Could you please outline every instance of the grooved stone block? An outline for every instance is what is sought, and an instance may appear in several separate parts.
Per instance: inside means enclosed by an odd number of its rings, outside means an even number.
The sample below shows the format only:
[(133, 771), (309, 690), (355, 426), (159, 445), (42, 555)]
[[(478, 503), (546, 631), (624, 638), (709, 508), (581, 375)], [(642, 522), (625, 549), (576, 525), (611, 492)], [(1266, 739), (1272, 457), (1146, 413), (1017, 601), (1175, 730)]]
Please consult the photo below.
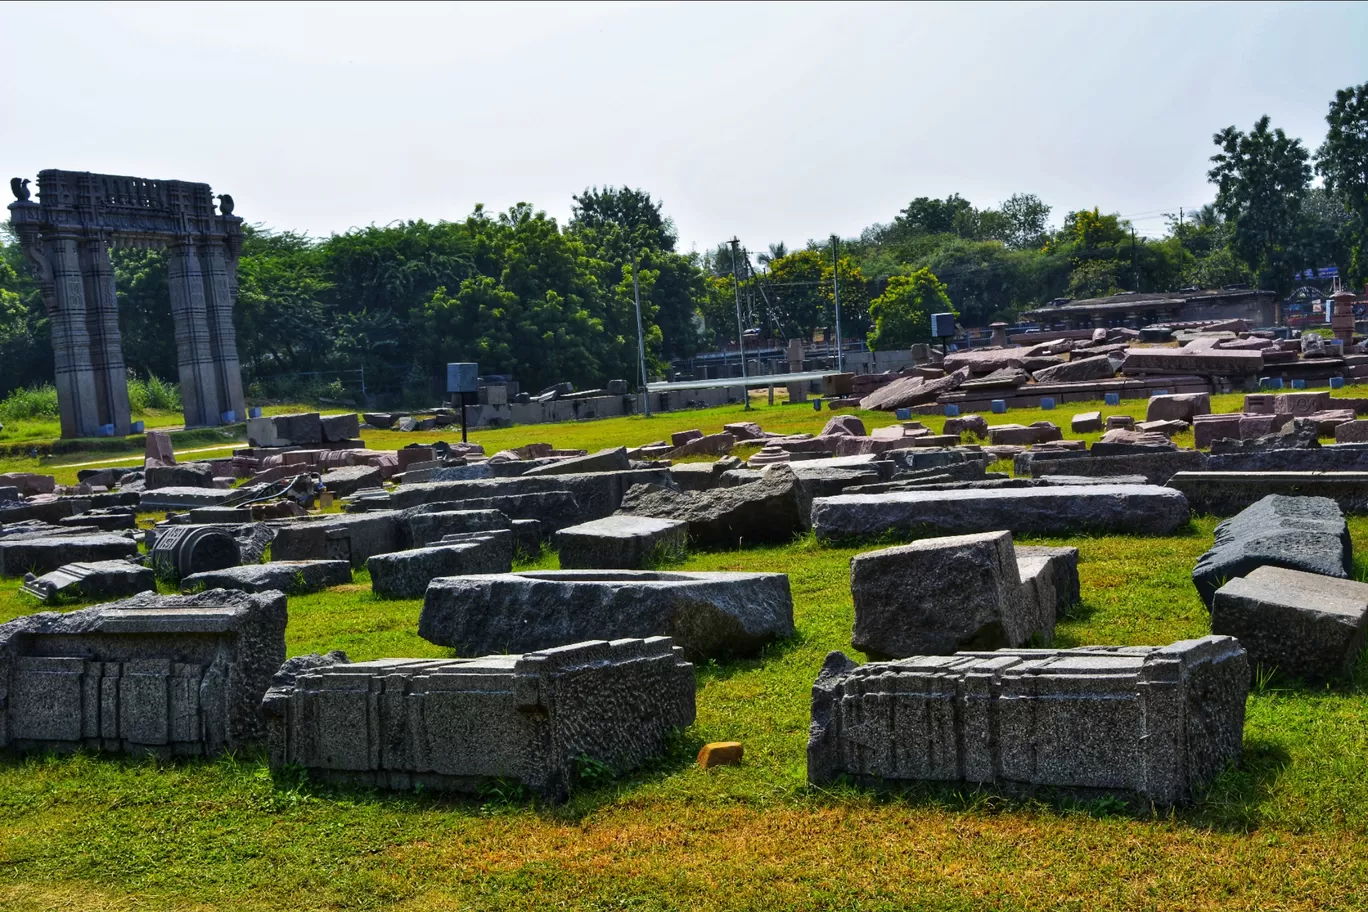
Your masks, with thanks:
[(894, 492), (872, 495), (842, 495), (813, 501), (812, 524), (818, 538), (824, 540), (878, 536), (890, 532), (901, 534), (960, 534), (1004, 530), (1015, 533), (1070, 534), (1081, 532), (1147, 534), (1168, 534), (1189, 523), (1188, 500), (1175, 490), (1149, 485), (1102, 484), (1082, 486), (1065, 485), (1030, 488)]
[(124, 560), (67, 564), (40, 577), (26, 576), (24, 590), (44, 600), (54, 600), (61, 597), (92, 598), (118, 598), (156, 589), (155, 574), (150, 568)]
[(1247, 575), (1259, 566), (1273, 566), (1347, 579), (1352, 569), (1352, 543), (1346, 521), (1337, 503), (1327, 497), (1294, 497), (1270, 494), (1219, 525), (1215, 530), (1213, 547), (1199, 558), (1192, 574), (1193, 581), (1204, 603), (1210, 608), (1217, 589), (1228, 580)]
[(669, 732), (689, 726), (695, 718), (695, 687), (692, 667), (666, 637), (582, 642), (525, 654), (499, 654), (470, 659), (390, 659), (309, 668), (271, 688), (262, 705), (270, 726), (270, 766), (301, 766), (314, 778), (388, 788), (476, 791), (492, 780), (512, 780), (542, 795), (561, 799), (575, 786), (577, 767), (585, 758), (623, 773), (662, 753)]
[(189, 596), (161, 596), (148, 591), (126, 600), (63, 614), (45, 613), (19, 618), (0, 627), (0, 746), (29, 751), (92, 749), (171, 756), (213, 754), (246, 747), (264, 735), (259, 703), (285, 656), (286, 597), (277, 591), (258, 594), (213, 590)]
[(21, 576), (30, 571), (39, 574), (51, 572), (67, 564), (127, 559), (138, 555), (138, 546), (132, 538), (112, 533), (99, 533), (86, 535), (63, 535), (50, 538), (31, 538), (16, 540), (12, 537), (0, 540), (0, 576)]
[[(855, 616), (852, 646), (878, 658), (949, 653), (961, 648), (993, 648), (1026, 644), (1037, 618), (1027, 613), (1010, 532), (987, 533), (927, 539), (907, 545), (858, 554), (852, 559), (850, 577)], [(1048, 628), (1053, 631), (1054, 621), (1052, 609)]]
[(1368, 584), (1273, 566), (1260, 566), (1246, 576), (1231, 580), (1216, 591), (1212, 605), (1212, 631), (1236, 637), (1249, 653), (1250, 666), (1274, 670), (1284, 677), (1320, 683), (1350, 676), (1365, 642), (1365, 630), (1368, 626)]
[(622, 515), (615, 515), (558, 531), (554, 537), (562, 569), (647, 569), (659, 556), (684, 552), (687, 541), (688, 524), (678, 520)]
[(399, 514), (395, 511), (378, 511), (351, 515), (329, 515), (325, 517), (284, 524), (279, 527), (272, 548), (272, 557), (278, 560), (347, 560), (355, 567), (360, 567), (372, 556), (399, 550), (402, 544)]
[(439, 541), (448, 534), (513, 529), (514, 525), (507, 515), (497, 510), (478, 510), (456, 509), (456, 504), (436, 504), (411, 509), (402, 513), (399, 519), (401, 526), (407, 529), (411, 547), (424, 547)]
[(1249, 666), (1240, 643), (1230, 637), (1214, 636), (1159, 647), (1089, 647), (1060, 650), (1004, 650), (921, 657), (857, 666), (839, 652), (830, 653), (813, 688), (807, 778), (817, 785), (844, 774), (866, 782), (921, 780), (986, 784), (1010, 790), (1038, 787), (1137, 795), (1162, 807), (1185, 802), (1240, 755)]
[(768, 642), (793, 635), (792, 599), (787, 575), (771, 573), (614, 571), (581, 571), (563, 570), (439, 578), (428, 587), (419, 621), (419, 634), (426, 640), (471, 655), (500, 650), (525, 651), (588, 638), (670, 636), (690, 660), (755, 653)]

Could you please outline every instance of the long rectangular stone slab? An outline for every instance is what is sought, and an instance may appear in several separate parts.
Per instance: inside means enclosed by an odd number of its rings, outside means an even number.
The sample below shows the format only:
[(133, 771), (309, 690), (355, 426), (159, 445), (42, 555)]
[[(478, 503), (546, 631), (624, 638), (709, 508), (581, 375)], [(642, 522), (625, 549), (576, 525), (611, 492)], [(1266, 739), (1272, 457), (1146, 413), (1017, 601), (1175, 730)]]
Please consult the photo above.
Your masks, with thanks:
[(1177, 472), (1170, 479), (1167, 486), (1183, 493), (1188, 499), (1194, 513), (1221, 516), (1233, 515), (1247, 508), (1270, 494), (1325, 497), (1335, 501), (1345, 513), (1368, 513), (1368, 471), (1347, 472), (1289, 471), (1209, 471), (1205, 472)]
[(0, 576), (22, 576), (27, 573), (46, 574), (70, 563), (128, 559), (138, 555), (138, 546), (131, 536), (113, 533), (94, 533), (56, 536), (48, 538), (29, 538), (9, 537), (0, 541)]
[(1207, 464), (1207, 454), (1194, 450), (1177, 450), (1152, 453), (1137, 453), (1069, 459), (1062, 468), (1059, 459), (1041, 458), (1028, 451), (1017, 456), (1015, 462), (1017, 474), (1023, 474), (1023, 468), (1034, 478), (1046, 475), (1067, 474), (1094, 477), (1144, 475), (1150, 484), (1163, 485), (1177, 472), (1201, 472)]
[(1187, 524), (1190, 517), (1187, 499), (1177, 490), (1149, 485), (1119, 485), (1101, 484), (945, 491), (910, 491), (871, 495), (844, 495), (814, 500), (811, 523), (819, 540), (877, 537), (889, 532), (906, 535), (951, 535), (1004, 530), (1015, 533), (1066, 534), (1085, 532), (1108, 534), (1169, 534)]
[(1039, 787), (1137, 795), (1162, 807), (1185, 802), (1240, 755), (1249, 670), (1244, 648), (1231, 636), (1212, 636), (1161, 647), (1088, 647), (1058, 650), (1005, 650), (907, 658), (858, 666), (838, 651), (829, 655), (813, 688), (807, 778), (816, 785), (844, 775), (868, 782), (923, 780), (991, 785), (1007, 789)]
[(1263, 368), (1263, 355), (1258, 351), (1240, 351), (1206, 350), (1194, 352), (1182, 349), (1162, 348), (1129, 348), (1121, 367), (1122, 372), (1128, 375), (1151, 373), (1166, 373), (1208, 376), (1245, 376), (1258, 374)]
[(578, 643), (529, 653), (466, 659), (389, 659), (311, 668), (270, 690), (262, 704), (270, 726), (270, 765), (302, 767), (314, 778), (395, 789), (423, 788), (472, 792), (495, 780), (514, 781), (539, 794), (562, 798), (575, 786), (578, 768), (586, 759), (621, 773), (663, 753), (667, 735), (692, 723), (696, 714), (693, 668), (666, 637)]

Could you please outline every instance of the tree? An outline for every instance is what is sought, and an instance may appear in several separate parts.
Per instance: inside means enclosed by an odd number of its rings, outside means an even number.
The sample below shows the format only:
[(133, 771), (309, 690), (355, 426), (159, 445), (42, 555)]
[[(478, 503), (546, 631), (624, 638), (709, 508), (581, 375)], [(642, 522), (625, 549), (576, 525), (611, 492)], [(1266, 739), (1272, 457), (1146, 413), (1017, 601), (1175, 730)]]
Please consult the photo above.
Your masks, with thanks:
[(1038, 248), (1043, 245), (1048, 229), (1048, 222), (1051, 208), (1033, 194), (1016, 193), (999, 207), (1006, 224), (1005, 236), (1000, 239), (1009, 247), (1019, 250)]
[(649, 193), (638, 189), (605, 186), (601, 191), (598, 187), (587, 188), (582, 194), (573, 196), (572, 215), (569, 229), (599, 234), (601, 244), (611, 235), (638, 247), (674, 252), (677, 241), (677, 233), (673, 222), (662, 214), (663, 204), (654, 201)]
[(1353, 277), (1356, 282), (1368, 278), (1368, 83), (1338, 91), (1326, 117), (1329, 127), (1326, 139), (1317, 152), (1316, 171), (1324, 177), (1326, 189), (1339, 197), (1345, 207), (1354, 217), (1349, 227)]
[(779, 259), (787, 255), (788, 251), (784, 242), (781, 241), (776, 243), (772, 243), (768, 245), (767, 252), (763, 252), (757, 255), (757, 261), (762, 265), (766, 266), (774, 260)]
[(1232, 225), (1231, 246), (1236, 255), (1255, 273), (1261, 285), (1282, 293), (1288, 289), (1298, 268), (1295, 251), (1298, 223), (1312, 174), (1307, 152), (1297, 139), (1288, 137), (1281, 128), (1270, 129), (1270, 118), (1265, 114), (1247, 135), (1231, 126), (1213, 135), (1213, 142), (1222, 150), (1210, 158), (1213, 163), (1207, 178), (1218, 187), (1216, 207)]
[(873, 328), (867, 339), (870, 349), (877, 350), (907, 349), (914, 343), (929, 341), (931, 332), (930, 317), (932, 313), (953, 312), (947, 289), (929, 269), (921, 268), (908, 275), (897, 275), (890, 277), (885, 291), (870, 304), (870, 315), (873, 320)]

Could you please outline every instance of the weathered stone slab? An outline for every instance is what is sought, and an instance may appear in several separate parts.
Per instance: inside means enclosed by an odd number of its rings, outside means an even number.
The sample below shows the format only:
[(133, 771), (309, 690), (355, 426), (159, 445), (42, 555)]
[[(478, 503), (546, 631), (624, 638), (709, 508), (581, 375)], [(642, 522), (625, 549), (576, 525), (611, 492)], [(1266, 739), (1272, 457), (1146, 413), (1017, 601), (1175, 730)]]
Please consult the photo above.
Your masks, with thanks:
[(165, 466), (151, 466), (146, 469), (144, 477), (144, 490), (149, 491), (165, 488), (215, 488), (213, 466), (206, 462), (192, 462)]
[(1188, 497), (1194, 513), (1229, 516), (1249, 507), (1270, 494), (1323, 497), (1333, 500), (1344, 513), (1368, 513), (1368, 472), (1182, 472), (1174, 474), (1168, 484)]
[(129, 559), (137, 556), (138, 548), (132, 537), (113, 533), (95, 533), (91, 534), (69, 534), (45, 538), (24, 538), (10, 536), (0, 540), (0, 576), (18, 577), (27, 573), (44, 574), (58, 569), (67, 564)]
[(406, 510), (399, 514), (400, 542), (403, 547), (424, 547), (432, 544), (451, 534), (513, 529), (513, 523), (507, 515), (497, 510), (481, 510), (449, 509), (459, 504), (432, 504)]
[(272, 547), (272, 557), (277, 560), (293, 561), (308, 560), (346, 560), (354, 567), (361, 567), (371, 556), (399, 550), (403, 544), (398, 513), (393, 511), (342, 515), (331, 515), (279, 525)]
[(1079, 413), (1073, 416), (1071, 420), (1071, 432), (1076, 433), (1088, 433), (1101, 431), (1103, 427), (1101, 413), (1096, 411)]
[(344, 466), (333, 469), (323, 474), (320, 479), (323, 486), (340, 497), (350, 495), (363, 488), (378, 488), (382, 486), (383, 478), (380, 468), (373, 466), (359, 466)]
[(598, 472), (627, 471), (631, 468), (624, 446), (602, 450), (588, 455), (563, 459), (533, 467), (523, 474), (527, 477)]
[(320, 428), (323, 443), (340, 443), (360, 437), (360, 427), (357, 412), (320, 416)]
[(629, 771), (663, 752), (668, 735), (692, 724), (695, 714), (693, 669), (666, 638), (584, 642), (521, 655), (496, 654), (474, 659), (391, 659), (309, 668), (272, 686), (261, 707), (270, 724), (270, 766), (303, 768), (311, 778), (385, 788), (477, 791), (491, 782), (514, 782), (545, 796), (563, 798), (576, 784), (577, 770), (587, 760), (617, 772)]
[(113, 560), (68, 564), (41, 576), (25, 575), (24, 591), (46, 601), (63, 599), (119, 598), (157, 589), (155, 575), (151, 569), (127, 560)]
[(1246, 576), (1259, 566), (1273, 566), (1347, 579), (1352, 571), (1352, 541), (1342, 512), (1334, 501), (1323, 497), (1293, 497), (1271, 494), (1216, 527), (1213, 547), (1199, 558), (1192, 575), (1194, 584), (1204, 603), (1210, 608), (1216, 591), (1226, 580)]
[(1243, 648), (1231, 637), (1216, 636), (1159, 647), (1083, 647), (1078, 649), (963, 652), (950, 656), (921, 656), (857, 666), (839, 652), (830, 654), (813, 688), (807, 776), (813, 784), (827, 783), (844, 774), (870, 783), (920, 780), (982, 784), (1012, 790), (1039, 787), (1136, 795), (1161, 807), (1187, 802), (1240, 755), (1250, 668)]
[(1228, 581), (1215, 592), (1212, 607), (1212, 631), (1237, 637), (1248, 653), (1251, 667), (1273, 671), (1287, 678), (1319, 683), (1349, 677), (1365, 644), (1365, 632), (1368, 628), (1368, 584), (1273, 566), (1260, 566), (1245, 576)]
[(1033, 375), (1035, 380), (1040, 383), (1077, 382), (1111, 378), (1116, 372), (1115, 366), (1105, 354), (1092, 357), (1084, 357), (1070, 360), (1062, 364), (1036, 371)]
[(139, 502), (139, 511), (150, 512), (191, 509), (197, 507), (218, 505), (241, 491), (209, 488), (170, 487), (142, 492)]
[(1368, 442), (1368, 420), (1354, 420), (1338, 424), (1334, 430), (1334, 437), (1337, 443), (1357, 443)]
[(223, 589), (257, 592), (276, 590), (293, 596), (320, 591), (333, 586), (349, 584), (352, 578), (350, 565), (344, 560), (317, 560), (312, 561), (275, 561), (262, 564), (256, 563), (191, 574), (181, 579), (182, 591), (189, 592), (204, 589)]
[(1331, 398), (1328, 391), (1306, 391), (1277, 394), (1273, 396), (1274, 414), (1301, 417), (1306, 417), (1315, 412), (1331, 408)]
[(486, 532), (458, 533), (433, 546), (375, 555), (368, 560), (373, 592), (381, 598), (421, 598), (434, 578), (475, 574), (497, 574), (511, 572), (514, 544), (511, 529)]
[(1037, 478), (1044, 475), (1067, 474), (1099, 478), (1114, 476), (1143, 475), (1151, 485), (1164, 485), (1176, 473), (1185, 471), (1196, 472), (1202, 471), (1206, 464), (1206, 455), (1196, 450), (1175, 450), (1135, 453), (1110, 456), (1092, 456), (1085, 458), (1067, 458), (1067, 462), (1061, 462), (1060, 458), (1044, 458), (1039, 452), (1022, 454), (1015, 459), (1016, 475), (1029, 475)]
[(264, 735), (259, 706), (273, 674), (285, 657), (286, 596), (278, 592), (254, 594), (215, 590), (188, 596), (161, 596), (147, 591), (126, 600), (64, 614), (40, 613), (0, 625), (0, 690), (7, 696), (0, 704), (0, 746), (25, 751), (71, 751), (82, 749), (174, 756), (210, 755), (247, 747)]
[(1064, 615), (1079, 603), (1081, 596), (1080, 581), (1078, 569), (1079, 551), (1076, 547), (1030, 546), (1015, 545), (1015, 555), (1024, 590), (1030, 589), (1036, 599), (1039, 620), (1034, 627), (1037, 631), (1049, 630), (1052, 634), (1054, 620)]
[(1312, 447), (1289, 447), (1267, 450), (1238, 451), (1227, 453), (1212, 453), (1207, 464), (1211, 471), (1267, 472), (1368, 472), (1368, 447), (1352, 444)]
[(879, 388), (864, 398), (859, 405), (866, 409), (893, 410), (932, 401), (941, 394), (952, 391), (971, 376), (969, 368), (963, 367), (941, 378), (927, 379), (920, 377), (905, 377)]
[(1146, 421), (1175, 420), (1191, 423), (1195, 416), (1209, 414), (1211, 410), (1209, 393), (1195, 393), (1193, 394), (1176, 394), (1153, 396), (1147, 402)]
[(419, 635), (433, 643), (454, 648), (461, 654), (479, 654), (497, 648), (518, 651), (547, 648), (545, 644), (594, 637), (609, 638), (669, 635), (691, 660), (754, 654), (767, 643), (793, 635), (792, 602), (787, 575), (768, 573), (718, 573), (635, 571), (578, 571), (564, 570), (439, 578), (428, 587), (419, 623)]
[[(1034, 617), (1027, 613), (1010, 532), (985, 533), (927, 539), (910, 544), (856, 555), (851, 562), (851, 589), (856, 616), (851, 644), (876, 659), (925, 654), (947, 654), (962, 648), (993, 648), (1025, 645), (1033, 632)], [(1052, 611), (1048, 631), (1053, 632), (1054, 620)]]
[[(959, 491), (899, 492), (877, 495), (843, 495), (815, 500), (812, 509), (812, 525), (819, 540), (874, 537), (890, 533), (905, 535), (968, 534), (987, 531), (1065, 535), (1089, 532), (1108, 534), (1170, 534), (1190, 521), (1187, 500), (1176, 490), (1154, 486), (1118, 485), (1089, 485)], [(1071, 469), (1085, 460), (1076, 460), (1069, 463)]]
[(560, 530), (554, 536), (561, 568), (568, 569), (647, 569), (661, 558), (683, 554), (687, 543), (688, 523), (678, 520), (626, 515), (616, 515)]
[(764, 467), (760, 479), (750, 483), (701, 492), (686, 492), (655, 485), (635, 486), (622, 501), (622, 512), (626, 514), (678, 520), (688, 523), (690, 540), (706, 547), (735, 547), (738, 542), (785, 542), (806, 526), (808, 509), (802, 486), (792, 468), (783, 463)]
[(1240, 351), (1212, 350), (1193, 352), (1182, 349), (1158, 348), (1129, 348), (1121, 368), (1122, 372), (1131, 375), (1154, 373), (1186, 374), (1202, 376), (1244, 376), (1257, 375), (1263, 368), (1263, 355), (1257, 351)]
[(26, 497), (55, 493), (55, 477), (50, 475), (44, 475), (33, 473), (18, 472), (14, 473), (0, 474), (0, 485), (17, 488), (20, 494)]

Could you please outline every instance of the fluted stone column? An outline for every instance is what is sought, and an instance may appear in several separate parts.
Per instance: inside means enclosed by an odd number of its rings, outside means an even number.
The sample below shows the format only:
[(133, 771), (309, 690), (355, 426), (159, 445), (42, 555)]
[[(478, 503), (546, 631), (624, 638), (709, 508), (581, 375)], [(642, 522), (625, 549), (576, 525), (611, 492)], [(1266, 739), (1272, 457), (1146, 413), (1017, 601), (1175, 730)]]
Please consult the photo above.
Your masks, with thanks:
[(210, 347), (223, 411), (232, 410), (236, 421), (246, 421), (246, 410), (233, 319), (234, 289), (224, 245), (220, 242), (211, 242), (200, 246), (200, 259), (204, 283), (207, 324), (210, 334)]
[(80, 261), (86, 305), (86, 324), (90, 342), (90, 358), (95, 387), (95, 402), (100, 424), (113, 424), (117, 436), (126, 436), (131, 430), (131, 413), (128, 394), (126, 369), (121, 346), (115, 279), (109, 254), (109, 241), (105, 238), (97, 237), (80, 243)]
[(50, 331), (55, 363), (55, 383), (58, 393), (61, 428), (63, 438), (98, 436), (100, 425), (95, 375), (92, 365), (83, 279), (76, 238), (58, 236), (43, 241), (43, 251), (51, 271), (52, 298), (49, 304)]
[(194, 243), (178, 243), (168, 249), (168, 274), (173, 322), (178, 355), (179, 377), (186, 427), (217, 426), (224, 408), (221, 404), (207, 320), (204, 282)]

